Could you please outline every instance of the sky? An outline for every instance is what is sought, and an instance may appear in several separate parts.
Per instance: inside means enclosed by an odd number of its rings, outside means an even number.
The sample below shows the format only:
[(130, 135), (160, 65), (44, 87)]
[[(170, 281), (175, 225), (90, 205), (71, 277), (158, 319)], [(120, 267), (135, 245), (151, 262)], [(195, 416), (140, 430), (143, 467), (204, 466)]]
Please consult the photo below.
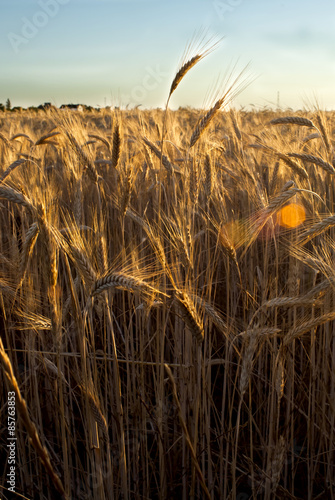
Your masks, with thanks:
[(211, 106), (211, 97), (224, 91), (225, 74), (231, 72), (236, 75), (247, 66), (244, 74), (249, 84), (234, 100), (233, 105), (237, 108), (252, 109), (277, 108), (310, 109), (317, 104), (323, 109), (335, 109), (335, 1), (328, 0), (178, 0), (0, 0), (0, 104), (10, 98), (12, 106), (27, 106), (50, 102), (57, 106), (68, 103), (81, 103), (96, 106), (123, 106), (149, 108), (164, 107), (171, 83), (180, 65), (185, 48), (195, 33), (205, 33), (205, 38), (222, 39), (218, 47), (196, 65), (186, 76), (172, 96), (170, 107), (188, 106), (201, 108)]

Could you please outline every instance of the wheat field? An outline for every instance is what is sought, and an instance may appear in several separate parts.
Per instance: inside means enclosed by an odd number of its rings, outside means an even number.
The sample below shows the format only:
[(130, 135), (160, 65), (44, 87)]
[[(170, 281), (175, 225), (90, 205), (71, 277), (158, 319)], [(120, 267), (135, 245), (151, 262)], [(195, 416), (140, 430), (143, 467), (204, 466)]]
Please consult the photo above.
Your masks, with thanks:
[[(249, 499), (335, 499), (335, 297), (334, 166), (335, 114), (317, 109), (302, 112), (240, 111), (226, 108), (224, 94), (207, 110), (105, 110), (80, 113), (58, 110), (0, 114), (0, 322), (1, 498), (13, 498), (8, 490), (7, 394), (16, 393), (16, 498), (41, 499)], [(182, 65), (171, 86), (169, 99), (189, 70), (202, 58), (200, 53)]]

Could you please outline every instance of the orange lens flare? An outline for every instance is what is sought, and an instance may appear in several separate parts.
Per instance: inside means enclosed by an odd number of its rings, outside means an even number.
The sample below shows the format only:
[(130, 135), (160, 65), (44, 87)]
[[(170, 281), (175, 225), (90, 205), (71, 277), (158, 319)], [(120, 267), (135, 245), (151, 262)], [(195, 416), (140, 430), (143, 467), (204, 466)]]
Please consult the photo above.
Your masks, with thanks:
[(304, 207), (294, 203), (292, 203), (287, 205), (280, 210), (277, 215), (277, 223), (281, 226), (287, 228), (293, 228), (297, 227), (302, 224), (305, 220), (306, 216)]

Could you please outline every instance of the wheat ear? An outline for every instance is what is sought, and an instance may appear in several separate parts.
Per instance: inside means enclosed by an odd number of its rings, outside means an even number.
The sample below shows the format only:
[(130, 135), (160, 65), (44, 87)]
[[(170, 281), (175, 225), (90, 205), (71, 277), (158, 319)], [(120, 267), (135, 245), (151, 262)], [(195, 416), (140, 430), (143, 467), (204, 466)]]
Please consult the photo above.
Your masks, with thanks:
[(218, 100), (217, 100), (213, 107), (209, 110), (203, 118), (199, 121), (192, 134), (189, 147), (193, 147), (199, 139), (200, 137), (209, 125), (222, 106), (225, 98), (224, 97)]
[(309, 229), (304, 233), (302, 234), (300, 238), (299, 243), (304, 243), (313, 238), (319, 235), (331, 227), (335, 226), (335, 215), (334, 215), (327, 217), (315, 224)]
[(283, 343), (284, 346), (286, 346), (295, 339), (299, 337), (305, 333), (317, 327), (318, 326), (333, 320), (335, 319), (335, 312), (330, 312), (332, 313), (327, 313), (316, 318), (314, 318), (305, 322), (289, 331), (285, 337)]
[(60, 134), (60, 132), (55, 131), (42, 136), (42, 137), (35, 142), (35, 146), (41, 145), (44, 144), (49, 144), (51, 143), (47, 140), (49, 139), (56, 136)]
[(285, 387), (285, 375), (284, 358), (281, 351), (280, 349), (277, 355), (274, 373), (274, 383), (278, 399), (278, 407), (280, 404), (280, 402), (283, 396)]
[(117, 168), (120, 157), (121, 151), (121, 132), (119, 123), (118, 122), (115, 126), (113, 134), (113, 139), (112, 160), (112, 167)]
[(279, 152), (276, 152), (277, 157), (279, 157), (285, 164), (291, 168), (293, 172), (297, 173), (299, 175), (303, 178), (307, 180), (309, 179), (309, 176), (306, 170), (302, 167), (296, 162), (289, 157), (289, 156)]
[(205, 173), (205, 186), (206, 200), (207, 204), (209, 203), (212, 195), (213, 183), (213, 174), (210, 156), (206, 154), (204, 167)]
[(15, 149), (11, 143), (9, 142), (8, 138), (6, 138), (1, 132), (0, 134), (0, 138), (3, 142), (10, 150), (14, 152), (15, 150)]
[(257, 347), (258, 341), (258, 332), (255, 330), (249, 333), (249, 339), (248, 344), (243, 354), (241, 371), (239, 383), (239, 390), (242, 398), (248, 386), (249, 380), (252, 372), (253, 358)]
[(70, 132), (67, 131), (65, 132), (74, 151), (77, 155), (79, 159), (82, 164), (87, 170), (87, 172), (93, 183), (97, 183), (99, 179), (99, 175), (97, 173), (94, 163), (86, 154), (80, 146), (75, 138)]
[(0, 184), (4, 182), (5, 179), (9, 176), (12, 171), (22, 164), (27, 162), (27, 160), (25, 159), (18, 159), (9, 166), (6, 170), (0, 177)]
[(131, 196), (132, 182), (132, 173), (131, 168), (128, 168), (128, 170), (126, 173), (124, 180), (122, 195), (120, 203), (120, 212), (122, 217), (124, 217), (127, 211), (129, 204)]
[(102, 234), (100, 234), (98, 240), (97, 258), (98, 262), (99, 270), (100, 268), (104, 274), (107, 270), (108, 264), (107, 245), (105, 236)]
[(183, 65), (176, 74), (171, 86), (169, 94), (169, 98), (170, 98), (172, 94), (176, 89), (181, 81), (191, 68), (195, 66), (195, 64), (201, 60), (202, 56), (199, 54), (197, 54), (189, 60), (184, 64)]
[(332, 175), (335, 175), (335, 169), (332, 164), (323, 160), (322, 158), (312, 155), (308, 154), (288, 153), (288, 156), (300, 159), (317, 165), (324, 169), (324, 170)]
[(236, 112), (232, 109), (231, 109), (229, 114), (237, 140), (241, 141), (242, 139), (242, 134), (238, 124), (236, 116)]
[(71, 252), (73, 256), (73, 259), (77, 268), (78, 269), (83, 280), (87, 285), (90, 288), (97, 279), (97, 275), (87, 257), (82, 250), (76, 247), (72, 247)]
[(198, 296), (193, 296), (194, 299), (199, 306), (204, 310), (207, 315), (221, 332), (225, 335), (225, 337), (229, 338), (231, 337), (228, 333), (228, 328), (226, 323), (222, 318), (220, 315), (212, 305), (200, 297)]
[(144, 293), (151, 294), (159, 294), (168, 297), (168, 295), (153, 287), (144, 281), (132, 276), (123, 273), (117, 272), (113, 272), (97, 280), (92, 288), (91, 295), (94, 296), (99, 294), (105, 290), (109, 288), (118, 288), (128, 290), (133, 292), (138, 291)]
[[(103, 137), (99, 135), (93, 134), (89, 134), (88, 137), (91, 138), (95, 139), (101, 142), (105, 145), (109, 152), (110, 152), (110, 145), (108, 141)], [(88, 142), (90, 142), (89, 140)]]
[(10, 138), (10, 141), (13, 141), (19, 138), (23, 138), (27, 139), (30, 143), (31, 144), (33, 144), (33, 141), (27, 134), (23, 133), (20, 133), (16, 134)]
[[(220, 41), (221, 40), (216, 41), (210, 38), (206, 43), (205, 40), (206, 34), (203, 36), (199, 33), (200, 36), (202, 36), (201, 40), (199, 40), (200, 44), (195, 48), (196, 38), (193, 39), (189, 44), (184, 54), (180, 69), (177, 72), (172, 82), (169, 93), (167, 102), (169, 102), (171, 96), (187, 73), (202, 59), (216, 48)], [(191, 57), (191, 53), (196, 51), (195, 55)]]
[(276, 492), (280, 478), (282, 469), (283, 469), (285, 455), (286, 451), (286, 447), (284, 437), (280, 436), (279, 440), (272, 452), (271, 460), (269, 461), (266, 474), (267, 477), (266, 482), (268, 490), (273, 494)]
[(204, 331), (202, 322), (197, 312), (193, 303), (188, 295), (184, 292), (177, 290), (175, 293), (175, 297), (177, 301), (182, 317), (184, 321), (199, 344), (203, 343), (204, 337)]
[(312, 133), (306, 136), (302, 141), (303, 144), (305, 144), (310, 141), (317, 138), (321, 138), (321, 135), (317, 132), (313, 133)]
[(290, 116), (286, 117), (276, 118), (270, 121), (269, 124), (273, 125), (290, 124), (295, 124), (297, 125), (310, 127), (314, 127), (314, 125), (312, 121), (306, 118), (297, 116)]
[(145, 143), (156, 156), (160, 159), (162, 159), (162, 163), (168, 172), (173, 173), (171, 172), (176, 172), (180, 173), (180, 169), (173, 165), (164, 154), (161, 154), (161, 151), (157, 148), (155, 144), (153, 144), (150, 140), (145, 137), (144, 136), (143, 140)]
[(108, 436), (108, 428), (106, 420), (102, 412), (101, 407), (101, 406), (98, 399), (91, 390), (85, 388), (84, 385), (78, 385), (81, 390), (88, 398), (89, 405), (92, 412), (92, 414), (99, 427), (102, 431), (105, 437), (107, 438)]
[(199, 190), (199, 176), (198, 167), (197, 163), (195, 159), (193, 159), (191, 165), (189, 180), (189, 183), (190, 191), (189, 191), (191, 203), (194, 205), (196, 204), (198, 200)]
[(322, 114), (318, 114), (317, 113), (316, 118), (318, 125), (325, 147), (328, 154), (328, 156), (330, 156), (332, 152), (332, 147), (329, 139), (329, 135), (326, 128)]
[(297, 297), (277, 297), (269, 300), (263, 303), (262, 307), (266, 308), (277, 307), (288, 307), (311, 306), (315, 306), (318, 300), (313, 297), (309, 296), (299, 296)]
[(20, 266), (20, 277), (21, 275), (20, 281), (18, 287), (20, 287), (25, 277), (26, 272), (29, 259), (33, 251), (39, 232), (39, 227), (36, 222), (31, 225), (26, 234), (26, 237), (23, 246), (21, 259)]
[(36, 213), (36, 209), (35, 208), (24, 194), (12, 188), (5, 186), (0, 186), (0, 198), (4, 198), (13, 203), (21, 205), (29, 209), (34, 213)]

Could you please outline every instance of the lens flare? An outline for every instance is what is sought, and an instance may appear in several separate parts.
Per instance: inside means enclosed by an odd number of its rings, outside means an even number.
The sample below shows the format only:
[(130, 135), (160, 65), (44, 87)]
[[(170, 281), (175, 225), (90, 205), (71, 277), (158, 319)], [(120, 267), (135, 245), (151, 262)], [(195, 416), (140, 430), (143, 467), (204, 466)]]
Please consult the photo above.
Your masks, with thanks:
[(285, 228), (293, 228), (297, 227), (302, 224), (305, 220), (306, 216), (304, 207), (296, 203), (292, 203), (287, 205), (280, 210), (277, 215), (277, 223), (281, 226)]

